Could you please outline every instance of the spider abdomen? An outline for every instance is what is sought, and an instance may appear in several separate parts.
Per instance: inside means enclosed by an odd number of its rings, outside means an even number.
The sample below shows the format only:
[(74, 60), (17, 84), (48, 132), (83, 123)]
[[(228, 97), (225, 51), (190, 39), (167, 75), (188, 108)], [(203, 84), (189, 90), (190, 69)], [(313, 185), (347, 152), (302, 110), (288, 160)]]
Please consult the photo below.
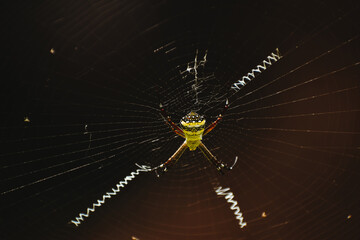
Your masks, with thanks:
[(199, 145), (201, 142), (205, 126), (205, 119), (200, 115), (194, 112), (190, 112), (190, 113), (183, 117), (181, 121), (182, 130), (186, 139), (187, 145), (188, 146), (190, 151), (194, 151)]
[(190, 151), (194, 151), (199, 145), (202, 139), (202, 135), (204, 131), (204, 129), (200, 129), (202, 130), (194, 131), (188, 131), (184, 130), (185, 138), (186, 138), (187, 146), (188, 146)]

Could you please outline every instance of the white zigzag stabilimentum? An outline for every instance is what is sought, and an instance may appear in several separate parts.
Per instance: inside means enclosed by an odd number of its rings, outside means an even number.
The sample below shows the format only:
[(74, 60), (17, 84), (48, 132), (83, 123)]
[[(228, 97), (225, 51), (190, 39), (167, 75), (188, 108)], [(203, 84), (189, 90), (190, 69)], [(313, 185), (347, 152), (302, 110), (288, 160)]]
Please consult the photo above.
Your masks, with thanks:
[(264, 71), (267, 67), (271, 66), (274, 62), (278, 61), (281, 57), (278, 49), (277, 48), (275, 53), (271, 53), (268, 57), (267, 55), (267, 60), (263, 60), (262, 65), (260, 64), (256, 66), (257, 67), (253, 69), (239, 80), (233, 84), (231, 88), (237, 91), (239, 90), (249, 82), (255, 78), (255, 74), (257, 73), (258, 74)]
[(97, 202), (92, 204), (92, 208), (87, 208), (87, 209), (86, 213), (80, 213), (78, 217), (75, 217), (75, 220), (70, 221), (77, 226), (83, 221), (85, 217), (89, 217), (90, 212), (94, 212), (96, 207), (100, 207), (101, 205), (105, 203), (105, 199), (110, 198), (115, 195), (119, 192), (121, 188), (123, 188), (127, 185), (129, 181), (133, 180), (136, 176), (140, 174), (140, 172), (148, 172), (153, 170), (148, 166), (135, 164), (139, 167), (135, 172), (131, 172), (130, 175), (125, 177), (123, 181), (120, 181), (117, 185), (116, 183), (116, 188), (112, 188), (112, 192), (108, 192), (102, 196), (102, 200), (97, 200)]
[(230, 209), (234, 211), (234, 215), (235, 215), (237, 220), (239, 220), (239, 224), (240, 228), (242, 228), (246, 226), (247, 224), (244, 220), (242, 214), (238, 205), (237, 201), (233, 200), (234, 196), (234, 195), (231, 191), (230, 193), (230, 188), (225, 188), (223, 189), (220, 185), (215, 191), (217, 195), (223, 195), (227, 201), (228, 202), (232, 204), (230, 208)]

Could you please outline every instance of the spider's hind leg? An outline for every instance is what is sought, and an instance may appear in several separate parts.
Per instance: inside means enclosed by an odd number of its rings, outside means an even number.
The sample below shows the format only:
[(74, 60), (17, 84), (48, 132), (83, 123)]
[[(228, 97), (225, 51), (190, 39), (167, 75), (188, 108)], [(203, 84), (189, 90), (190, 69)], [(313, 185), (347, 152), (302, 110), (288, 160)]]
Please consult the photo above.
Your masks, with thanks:
[(221, 161), (218, 160), (207, 148), (203, 143), (200, 143), (199, 148), (207, 159), (212, 163), (221, 174), (224, 174), (223, 169), (230, 170), (232, 169), (232, 167), (228, 167), (226, 164)]
[(162, 173), (167, 172), (168, 168), (175, 164), (181, 156), (185, 151), (187, 147), (187, 144), (185, 140), (184, 142), (170, 158), (164, 163), (160, 165), (154, 169), (158, 177), (162, 174)]

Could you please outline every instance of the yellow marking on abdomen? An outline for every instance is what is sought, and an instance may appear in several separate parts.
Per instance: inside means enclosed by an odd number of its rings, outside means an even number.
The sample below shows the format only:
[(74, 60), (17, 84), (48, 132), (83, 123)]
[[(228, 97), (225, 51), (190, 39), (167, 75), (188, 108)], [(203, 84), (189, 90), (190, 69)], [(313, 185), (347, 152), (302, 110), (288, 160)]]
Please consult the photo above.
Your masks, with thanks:
[(196, 131), (195, 132), (183, 130), (184, 134), (186, 139), (187, 145), (188, 146), (190, 151), (194, 151), (199, 145), (202, 139), (202, 135), (204, 131), (204, 129), (200, 129), (202, 130)]

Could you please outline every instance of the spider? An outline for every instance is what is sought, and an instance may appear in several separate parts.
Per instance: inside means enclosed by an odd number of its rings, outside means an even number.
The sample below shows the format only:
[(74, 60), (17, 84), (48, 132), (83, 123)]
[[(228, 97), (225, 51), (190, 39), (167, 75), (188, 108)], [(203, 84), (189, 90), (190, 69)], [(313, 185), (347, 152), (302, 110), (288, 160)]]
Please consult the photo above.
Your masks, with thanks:
[(224, 174), (222, 170), (224, 169), (231, 170), (233, 167), (229, 167), (223, 162), (218, 160), (202, 142), (202, 137), (211, 132), (222, 119), (225, 112), (229, 108), (228, 100), (226, 100), (225, 106), (221, 114), (218, 115), (217, 119), (205, 128), (205, 121), (204, 117), (193, 111), (184, 116), (180, 121), (181, 127), (180, 127), (173, 122), (170, 117), (166, 112), (162, 104), (160, 104), (160, 109), (161, 114), (165, 121), (170, 127), (173, 132), (185, 139), (185, 140), (182, 144), (177, 150), (165, 163), (161, 164), (158, 168), (160, 168), (165, 172), (167, 171), (167, 167), (178, 160), (188, 147), (190, 151), (195, 151), (198, 147), (204, 155), (216, 168), (221, 174)]

